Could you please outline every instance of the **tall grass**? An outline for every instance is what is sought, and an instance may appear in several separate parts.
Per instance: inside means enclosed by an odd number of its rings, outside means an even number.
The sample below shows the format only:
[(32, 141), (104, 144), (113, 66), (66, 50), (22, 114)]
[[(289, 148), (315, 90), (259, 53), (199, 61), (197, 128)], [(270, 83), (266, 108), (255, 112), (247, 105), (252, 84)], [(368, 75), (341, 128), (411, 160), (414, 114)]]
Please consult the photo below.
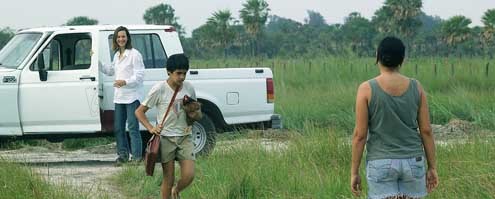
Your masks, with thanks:
[[(350, 191), (350, 176), (351, 148), (348, 136), (342, 136), (346, 133), (331, 129), (317, 127), (313, 124), (307, 123), (303, 125), (302, 131), (311, 132), (311, 136), (303, 136), (297, 132), (289, 132), (288, 149), (280, 151), (272, 151), (262, 146), (260, 138), (254, 138), (258, 144), (241, 145), (227, 150), (218, 149), (208, 157), (197, 160), (196, 177), (191, 187), (182, 193), (183, 198), (222, 198), (237, 199), (264, 198), (268, 199), (317, 198), (329, 199), (338, 198), (352, 198)], [(440, 186), (427, 198), (490, 198), (495, 196), (495, 167), (491, 166), (495, 163), (495, 138), (484, 139), (472, 138), (467, 144), (438, 146), (437, 150), (438, 158), (438, 170), (440, 178)], [(143, 167), (128, 167), (115, 178), (128, 196), (132, 198), (153, 198), (159, 196), (159, 187), (161, 176), (161, 169), (152, 177), (145, 177)], [(364, 185), (364, 196), (366, 193), (366, 182), (363, 162), (361, 172)]]
[[(263, 66), (272, 68), (274, 73), (276, 100), (276, 112), (281, 113), (286, 127), (301, 129), (303, 121), (311, 121), (322, 127), (329, 126), (336, 127), (350, 132), (354, 124), (354, 105), (356, 92), (359, 84), (378, 75), (379, 71), (373, 58), (333, 57), (317, 59), (305, 59), (283, 60), (276, 59), (262, 60), (193, 60), (192, 68), (231, 67), (252, 67)], [(473, 122), (484, 128), (495, 130), (495, 106), (495, 61), (478, 58), (466, 58), (462, 59), (448, 58), (413, 58), (406, 59), (400, 71), (408, 76), (419, 80), (428, 94), (432, 123), (443, 124), (453, 118), (457, 118)], [(488, 74), (486, 70), (486, 64), (489, 63)]]
[(457, 144), (437, 147), (438, 164), (440, 180), (440, 186), (438, 190), (432, 194), (433, 198), (495, 198), (495, 165), (495, 155), (495, 139), (493, 138), (476, 138), (470, 139), (469, 143), (465, 144)]
[(37, 174), (27, 167), (22, 166), (18, 164), (10, 163), (0, 159), (0, 199), (12, 199), (16, 198), (21, 199), (43, 199), (47, 198), (54, 199), (81, 198), (79, 199), (88, 198), (89, 192), (74, 188), (67, 185), (53, 185), (46, 182)]
[[(378, 71), (373, 59), (347, 58), (330, 57), (312, 60), (199, 60), (192, 62), (193, 68), (266, 66), (273, 69), (276, 88), (276, 112), (282, 114), (285, 127), (289, 128), (288, 148), (281, 151), (271, 151), (259, 144), (242, 145), (224, 150), (220, 144), (208, 158), (200, 158), (197, 162), (195, 181), (191, 187), (182, 194), (186, 198), (351, 198), (349, 176), (351, 149), (349, 135), (354, 125), (354, 107), (356, 91), (359, 84), (377, 75)], [(407, 59), (401, 69), (403, 74), (419, 80), (427, 92), (433, 124), (443, 124), (454, 118), (467, 120), (485, 129), (495, 130), (495, 63), (486, 71), (486, 64), (490, 60), (472, 59)], [(493, 198), (495, 194), (495, 155), (495, 138), (482, 138), (470, 137), (467, 143), (437, 146), (438, 171), (440, 176), (440, 187), (427, 198)], [(144, 177), (143, 168), (129, 167), (115, 178), (129, 196), (136, 198), (154, 197), (158, 196), (161, 173), (157, 173), (155, 177)], [(365, 172), (361, 169), (362, 177), (366, 191)]]

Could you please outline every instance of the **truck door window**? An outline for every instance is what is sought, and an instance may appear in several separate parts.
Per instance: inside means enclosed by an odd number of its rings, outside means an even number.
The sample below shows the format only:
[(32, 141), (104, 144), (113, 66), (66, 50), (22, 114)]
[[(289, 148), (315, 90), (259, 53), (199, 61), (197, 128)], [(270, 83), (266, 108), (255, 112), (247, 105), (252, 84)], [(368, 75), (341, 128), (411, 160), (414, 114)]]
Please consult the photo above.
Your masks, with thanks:
[[(131, 34), (132, 46), (140, 52), (142, 56), (145, 68), (165, 68), (167, 57), (164, 48), (160, 39), (157, 34)], [(110, 56), (113, 62), (113, 56), (115, 52), (111, 49), (112, 43), (113, 33), (108, 39), (110, 50), (111, 56)]]
[[(42, 52), (43, 56), (45, 69), (48, 71), (73, 70), (77, 70), (88, 69), (91, 64), (91, 36), (86, 33), (76, 33), (72, 34), (62, 34), (55, 36), (45, 48)], [(36, 71), (38, 70), (38, 60), (36, 60), (30, 67), (31, 70)]]
[(152, 44), (154, 55), (155, 64), (155, 68), (165, 68), (167, 58), (166, 54), (162, 45), (162, 43), (158, 35), (153, 34), (151, 37)]
[(85, 65), (88, 69), (91, 62), (91, 40), (89, 39), (81, 39), (76, 42), (75, 49), (75, 65)]
[[(42, 52), (44, 64), (45, 68), (47, 71), (60, 70), (60, 44), (58, 40), (52, 40), (45, 48)], [(38, 59), (30, 66), (31, 70), (33, 70), (37, 71), (38, 69)]]

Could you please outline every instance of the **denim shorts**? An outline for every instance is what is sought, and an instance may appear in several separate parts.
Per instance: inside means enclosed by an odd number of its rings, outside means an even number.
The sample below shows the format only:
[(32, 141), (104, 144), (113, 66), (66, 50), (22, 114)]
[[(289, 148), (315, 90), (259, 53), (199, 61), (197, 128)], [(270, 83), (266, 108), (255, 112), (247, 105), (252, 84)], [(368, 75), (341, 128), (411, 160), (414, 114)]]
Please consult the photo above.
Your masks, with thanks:
[(368, 184), (368, 198), (372, 199), (379, 198), (384, 198), (392, 196), (407, 196), (413, 198), (425, 197), (427, 195), (426, 188), (426, 176), (425, 159), (422, 155), (418, 157), (403, 159), (380, 159), (367, 161), (366, 168), (366, 176)]

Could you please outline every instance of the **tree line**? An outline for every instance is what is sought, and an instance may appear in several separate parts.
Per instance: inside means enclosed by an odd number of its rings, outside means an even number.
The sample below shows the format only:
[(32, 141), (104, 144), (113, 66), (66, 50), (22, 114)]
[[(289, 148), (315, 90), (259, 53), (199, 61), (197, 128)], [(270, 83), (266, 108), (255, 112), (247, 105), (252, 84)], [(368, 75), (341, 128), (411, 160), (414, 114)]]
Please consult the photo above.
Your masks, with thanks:
[[(239, 12), (239, 19), (236, 19), (230, 10), (217, 10), (208, 18), (207, 22), (191, 32), (191, 36), (185, 38), (185, 30), (179, 21), (172, 6), (168, 4), (161, 4), (148, 8), (143, 15), (143, 19), (146, 24), (172, 25), (178, 30), (184, 49), (189, 56), (202, 59), (213, 58), (245, 58), (252, 57), (309, 58), (325, 56), (352, 56), (365, 57), (374, 56), (376, 45), (382, 37), (392, 35), (400, 38), (407, 44), (409, 56), (487, 56), (492, 58), (495, 50), (495, 9), (487, 9), (482, 18), (483, 26), (470, 27), (472, 21), (465, 16), (457, 15), (445, 20), (437, 16), (431, 16), (422, 11), (422, 0), (386, 0), (370, 19), (365, 18), (358, 12), (353, 12), (345, 17), (344, 23), (328, 24), (319, 12), (312, 10), (307, 10), (307, 16), (303, 23), (284, 17), (270, 14), (269, 4), (263, 0), (246, 0)], [(87, 25), (98, 24), (98, 20), (83, 16), (71, 18), (65, 25)], [(13, 30), (5, 28), (0, 30), (0, 48), (4, 45), (13, 34)]]

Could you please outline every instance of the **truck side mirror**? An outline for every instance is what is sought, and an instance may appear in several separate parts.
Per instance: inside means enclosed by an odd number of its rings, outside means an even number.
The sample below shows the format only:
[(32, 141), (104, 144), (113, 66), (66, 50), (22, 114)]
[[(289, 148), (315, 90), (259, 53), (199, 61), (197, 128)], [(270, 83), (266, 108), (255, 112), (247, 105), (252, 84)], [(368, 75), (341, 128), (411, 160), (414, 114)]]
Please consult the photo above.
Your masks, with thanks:
[(47, 81), (47, 71), (45, 67), (44, 60), (44, 58), (43, 53), (40, 53), (37, 57), (37, 63), (39, 75), (40, 81)]

